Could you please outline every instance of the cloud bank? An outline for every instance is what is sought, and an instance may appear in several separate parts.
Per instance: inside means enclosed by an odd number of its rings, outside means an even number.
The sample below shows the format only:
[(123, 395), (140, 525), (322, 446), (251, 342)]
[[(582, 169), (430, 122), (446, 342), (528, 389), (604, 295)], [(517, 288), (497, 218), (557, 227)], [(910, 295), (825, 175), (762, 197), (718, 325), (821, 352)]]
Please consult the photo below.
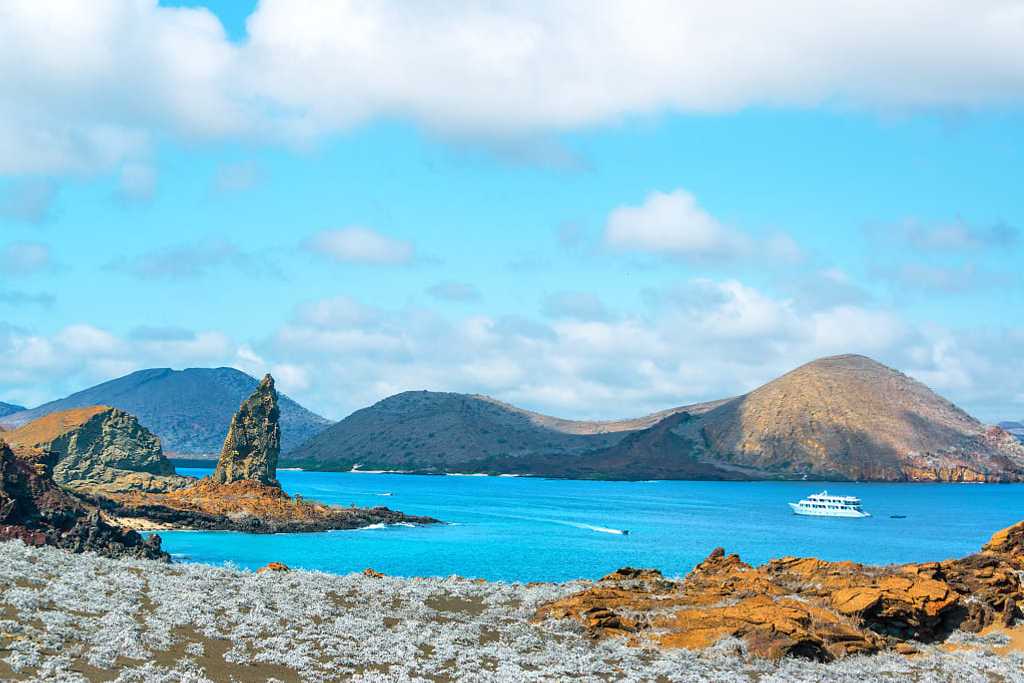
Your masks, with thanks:
[(208, 139), (262, 136), (299, 144), (379, 117), (404, 118), (445, 134), (494, 140), (615, 123), (624, 117), (669, 112), (729, 112), (752, 106), (808, 107), (826, 104), (882, 112), (943, 108), (1018, 107), (1024, 98), (1024, 7), (1012, 0), (910, 0), (901, 3), (728, 1), (712, 3), (671, 0), (588, 3), (570, 1), (410, 3), (393, 0), (339, 0), (331, 2), (264, 0), (248, 19), (246, 40), (230, 42), (217, 18), (206, 9), (161, 7), (155, 0), (12, 0), (0, 14), (0, 174), (86, 172), (141, 158), (159, 134)]
[(864, 353), (910, 374), (983, 419), (994, 420), (1024, 416), (1024, 377), (1007, 369), (1024, 365), (1024, 327), (959, 329), (909, 323), (892, 309), (846, 302), (823, 305), (821, 301), (776, 296), (736, 280), (695, 279), (647, 293), (645, 306), (613, 311), (585, 292), (558, 293), (544, 301), (548, 319), (466, 314), (454, 317), (429, 307), (381, 308), (344, 296), (301, 303), (290, 318), (261, 340), (238, 340), (219, 330), (138, 329), (122, 336), (87, 324), (69, 325), (48, 336), (0, 324), (0, 384), (9, 387), (2, 400), (33, 403), (56, 397), (39, 393), (43, 387), (68, 392), (144, 367), (231, 365), (255, 374), (269, 370), (279, 374), (281, 388), (309, 407), (335, 419), (399, 391), (426, 389), (484, 393), (533, 409), (568, 417), (626, 417), (678, 405), (741, 394), (803, 363), (822, 356), (849, 352)]

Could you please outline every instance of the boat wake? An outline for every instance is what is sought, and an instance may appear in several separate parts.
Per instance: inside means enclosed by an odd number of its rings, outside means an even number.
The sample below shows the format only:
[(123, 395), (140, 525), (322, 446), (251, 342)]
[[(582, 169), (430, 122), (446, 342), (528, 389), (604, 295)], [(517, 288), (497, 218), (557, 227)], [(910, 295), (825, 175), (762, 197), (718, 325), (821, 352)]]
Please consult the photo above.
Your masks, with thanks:
[(578, 528), (594, 531), (596, 532), (617, 535), (629, 535), (629, 530), (611, 528), (580, 523), (568, 522), (563, 523)]

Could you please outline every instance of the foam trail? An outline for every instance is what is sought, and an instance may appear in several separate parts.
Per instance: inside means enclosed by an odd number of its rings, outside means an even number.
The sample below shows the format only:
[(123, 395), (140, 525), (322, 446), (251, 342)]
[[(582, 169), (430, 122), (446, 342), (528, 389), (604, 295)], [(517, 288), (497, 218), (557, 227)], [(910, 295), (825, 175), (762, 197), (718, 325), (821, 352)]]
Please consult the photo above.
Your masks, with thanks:
[(626, 535), (627, 531), (623, 530), (580, 523), (566, 522), (564, 523), (577, 528), (591, 530), (596, 532), (620, 535)]

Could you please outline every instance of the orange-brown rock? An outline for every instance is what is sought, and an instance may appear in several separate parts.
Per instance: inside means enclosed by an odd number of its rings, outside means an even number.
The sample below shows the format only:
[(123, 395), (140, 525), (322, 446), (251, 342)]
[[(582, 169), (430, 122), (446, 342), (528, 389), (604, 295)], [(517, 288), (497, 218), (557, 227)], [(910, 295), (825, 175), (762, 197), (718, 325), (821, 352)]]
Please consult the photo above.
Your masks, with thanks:
[(608, 575), (582, 591), (544, 606), (535, 614), (537, 619), (574, 619), (594, 637), (626, 637), (629, 644), (694, 649), (705, 648), (726, 637), (742, 638), (751, 654), (771, 658), (797, 656), (827, 661), (849, 655), (890, 649), (909, 654), (916, 650), (913, 643), (941, 640), (957, 629), (979, 631), (992, 624), (1011, 625), (1021, 614), (1024, 589), (1016, 569), (1024, 539), (1024, 522), (995, 534), (981, 553), (957, 560), (886, 567), (788, 557), (754, 567), (718, 547), (682, 581), (667, 580), (657, 570), (625, 568)]
[(1012, 564), (1019, 569), (1024, 570), (1024, 520), (1014, 525), (1000, 531), (993, 535), (989, 542), (983, 548), (983, 552), (1004, 555), (1009, 557)]
[(372, 578), (383, 578), (385, 575), (371, 568), (367, 568), (362, 572), (364, 576)]
[(256, 573), (261, 574), (271, 572), (287, 572), (291, 570), (287, 565), (279, 562), (271, 562), (266, 565), (258, 569)]
[(433, 518), (410, 516), (384, 507), (370, 508), (341, 507), (290, 496), (277, 485), (270, 485), (251, 480), (244, 480), (223, 484), (204, 478), (191, 487), (167, 493), (151, 493), (135, 492), (96, 500), (104, 509), (122, 519), (140, 518), (172, 528), (245, 531), (255, 533), (283, 533), (357, 528), (378, 523), (437, 523)]

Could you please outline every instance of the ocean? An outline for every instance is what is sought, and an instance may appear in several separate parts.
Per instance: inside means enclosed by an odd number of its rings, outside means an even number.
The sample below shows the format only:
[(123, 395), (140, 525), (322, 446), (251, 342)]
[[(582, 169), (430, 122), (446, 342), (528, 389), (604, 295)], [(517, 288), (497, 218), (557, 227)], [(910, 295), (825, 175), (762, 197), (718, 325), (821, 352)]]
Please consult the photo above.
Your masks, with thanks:
[[(435, 476), (279, 471), (278, 478), (287, 492), (338, 505), (385, 506), (412, 514), (429, 515), (448, 523), (429, 527), (393, 526), (308, 534), (251, 535), (233, 532), (161, 532), (165, 548), (177, 560), (257, 568), (275, 560), (294, 567), (341, 574), (371, 568), (399, 576), (460, 576), (509, 581), (561, 581), (576, 578), (597, 578), (622, 566), (659, 568), (668, 576), (684, 575), (719, 545), (754, 564), (776, 557), (793, 555), (881, 564), (946, 559), (976, 552), (994, 531), (1024, 519), (1024, 485), (893, 484), (796, 482), (708, 482), (686, 481), (613, 482), (477, 476)], [(872, 518), (834, 519), (795, 516), (786, 503), (827, 488), (830, 493), (859, 496)], [(181, 468), (182, 475), (205, 476), (212, 470)]]

